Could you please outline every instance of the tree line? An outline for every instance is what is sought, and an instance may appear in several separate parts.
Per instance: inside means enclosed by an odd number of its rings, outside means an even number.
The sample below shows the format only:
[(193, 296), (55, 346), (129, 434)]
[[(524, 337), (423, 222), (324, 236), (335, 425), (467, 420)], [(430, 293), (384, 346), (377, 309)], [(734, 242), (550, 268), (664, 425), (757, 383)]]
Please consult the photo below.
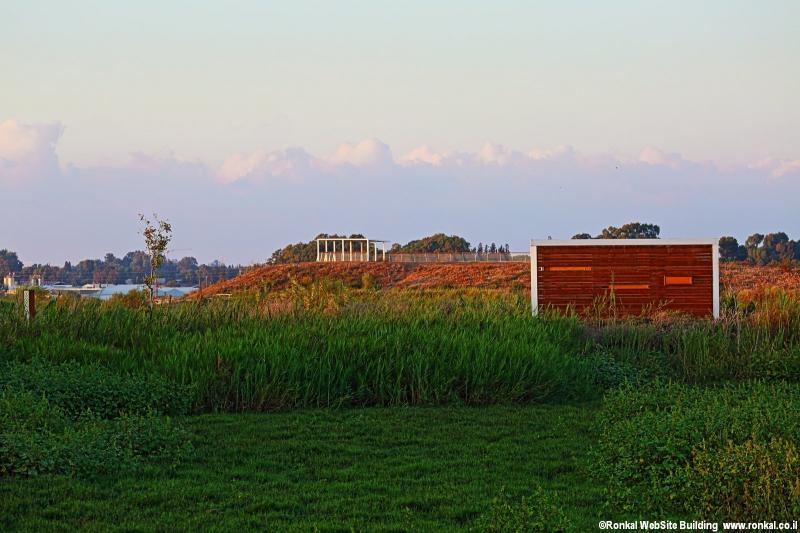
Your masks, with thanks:
[[(109, 252), (102, 259), (85, 259), (74, 264), (67, 261), (60, 267), (47, 264), (24, 265), (15, 252), (0, 248), (0, 277), (10, 273), (25, 281), (38, 276), (45, 284), (60, 283), (79, 285), (90, 283), (119, 284), (124, 283), (142, 284), (149, 273), (150, 256), (142, 250), (129, 252), (120, 258)], [(741, 245), (735, 237), (725, 236), (719, 240), (720, 259), (724, 261), (743, 261), (760, 265), (800, 261), (800, 241), (791, 240), (785, 232), (766, 233), (753, 233)], [(249, 266), (229, 265), (215, 260), (208, 264), (199, 264), (195, 258), (186, 256), (178, 260), (167, 260), (157, 269), (157, 276), (164, 279), (166, 285), (203, 286), (236, 276)], [(427, 237), (410, 241), (403, 245), (396, 242), (388, 253), (445, 253), (510, 254), (509, 245), (485, 244), (472, 245), (461, 236), (438, 233)], [(364, 238), (362, 234), (341, 235), (321, 233), (313, 240), (288, 245), (275, 251), (266, 262), (273, 264), (316, 261), (316, 238)], [(633, 222), (619, 227), (609, 226), (593, 237), (587, 233), (575, 234), (572, 239), (586, 239), (659, 238), (661, 228), (656, 224)], [(353, 252), (361, 252), (362, 242), (353, 242)]]
[(729, 236), (722, 237), (719, 242), (720, 252), (720, 258), (725, 261), (746, 261), (756, 264), (764, 265), (772, 263), (789, 263), (794, 260), (800, 260), (800, 241), (791, 240), (785, 232), (778, 232), (765, 234), (755, 233), (746, 238), (743, 244), (739, 243), (735, 237)]
[[(81, 285), (89, 283), (118, 284), (132, 283), (137, 284), (143, 283), (150, 272), (150, 256), (144, 251), (130, 251), (122, 257), (117, 257), (112, 253), (107, 253), (103, 259), (84, 259), (74, 264), (68, 261), (62, 266), (43, 264), (24, 265), (15, 252), (5, 249), (0, 249), (0, 275), (13, 274), (19, 279), (26, 282), (37, 276), (44, 284), (62, 283), (73, 285)], [(195, 258), (186, 256), (178, 260), (166, 260), (157, 270), (157, 277), (164, 279), (165, 285), (180, 286), (206, 285), (236, 276), (247, 267), (230, 265), (215, 260), (208, 264), (199, 264)]]
[[(776, 232), (767, 234), (755, 233), (746, 238), (742, 245), (734, 236), (725, 236), (720, 238), (719, 243), (720, 259), (724, 261), (746, 261), (753, 264), (764, 265), (772, 263), (788, 263), (800, 259), (800, 241), (791, 240), (785, 232)], [(644, 238), (659, 238), (660, 227), (654, 224), (634, 222), (618, 227), (610, 226), (594, 237), (587, 233), (574, 234), (573, 239)]]
[[(467, 240), (460, 236), (438, 233), (423, 238), (410, 241), (403, 245), (396, 243), (387, 251), (388, 254), (395, 253), (411, 254), (416, 253), (445, 253), (510, 254), (510, 248), (508, 244), (498, 245), (493, 242), (489, 244), (480, 243), (476, 246), (472, 246)], [(271, 264), (281, 264), (299, 262), (315, 261), (317, 252), (316, 240), (322, 238), (356, 238), (361, 239), (366, 238), (361, 234), (344, 235), (321, 233), (309, 242), (301, 242), (288, 245), (273, 252), (268, 261)], [(364, 244), (357, 241), (352, 243), (354, 253), (361, 252)]]

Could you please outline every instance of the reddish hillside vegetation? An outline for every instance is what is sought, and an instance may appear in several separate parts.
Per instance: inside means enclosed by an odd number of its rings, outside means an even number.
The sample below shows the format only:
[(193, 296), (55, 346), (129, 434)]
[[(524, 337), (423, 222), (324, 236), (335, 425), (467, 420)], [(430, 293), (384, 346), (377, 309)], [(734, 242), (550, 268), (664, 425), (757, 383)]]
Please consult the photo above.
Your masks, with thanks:
[[(214, 284), (202, 290), (203, 296), (225, 293), (231, 293), (258, 287), (286, 288), (291, 277), (304, 284), (320, 279), (337, 279), (350, 286), (361, 286), (366, 273), (373, 284), (382, 288), (446, 288), (467, 287), (500, 288), (521, 287), (530, 288), (530, 266), (526, 263), (451, 263), (429, 264), (393, 263), (318, 263), (312, 262), (264, 266), (253, 269), (235, 278)], [(200, 296), (195, 292), (194, 297)]]
[[(470, 287), (489, 288), (530, 288), (530, 266), (526, 263), (451, 263), (429, 264), (394, 263), (316, 263), (312, 262), (265, 266), (253, 269), (235, 278), (212, 285), (201, 290), (203, 296), (243, 291), (255, 288), (268, 287), (279, 289), (287, 287), (292, 277), (304, 285), (318, 279), (337, 279), (348, 285), (356, 287), (361, 286), (365, 274), (369, 275), (371, 282), (382, 288), (466, 288)], [(743, 264), (722, 263), (721, 268), (721, 279), (728, 291), (773, 286), (800, 290), (800, 270), (790, 270), (777, 266), (760, 267)], [(201, 293), (195, 293), (188, 298), (198, 297)]]
[(721, 280), (726, 289), (736, 291), (761, 289), (771, 287), (778, 287), (792, 291), (800, 291), (800, 268), (787, 268), (781, 265), (755, 266), (744, 263), (722, 263), (721, 268)]

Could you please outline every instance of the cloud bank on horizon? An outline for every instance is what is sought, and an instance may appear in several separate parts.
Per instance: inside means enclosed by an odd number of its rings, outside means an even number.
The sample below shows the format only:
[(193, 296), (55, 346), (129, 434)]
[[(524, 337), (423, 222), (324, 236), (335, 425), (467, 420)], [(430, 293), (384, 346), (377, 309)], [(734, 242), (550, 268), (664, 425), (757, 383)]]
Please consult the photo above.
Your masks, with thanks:
[(274, 150), (264, 149), (229, 155), (218, 168), (178, 156), (132, 153), (126, 164), (78, 167), (58, 159), (57, 146), (65, 129), (60, 123), (30, 124), (11, 118), (0, 123), (0, 223), (4, 231), (1, 246), (18, 251), (23, 261), (56, 263), (141, 248), (136, 213), (156, 212), (172, 221), (175, 228), (175, 256), (192, 255), (201, 260), (221, 259), (229, 263), (261, 262), (278, 246), (311, 238), (319, 232), (359, 233), (400, 242), (440, 231), (462, 235), (473, 242), (499, 240), (523, 251), (529, 238), (567, 238), (578, 232), (596, 232), (608, 225), (637, 220), (660, 224), (664, 236), (709, 236), (782, 230), (799, 237), (800, 159), (765, 158), (739, 167), (692, 161), (680, 155), (646, 145), (638, 155), (585, 154), (569, 146), (522, 151), (489, 142), (476, 152), (441, 152), (424, 145), (398, 156), (378, 138), (344, 143), (328, 156), (313, 155), (301, 147)]

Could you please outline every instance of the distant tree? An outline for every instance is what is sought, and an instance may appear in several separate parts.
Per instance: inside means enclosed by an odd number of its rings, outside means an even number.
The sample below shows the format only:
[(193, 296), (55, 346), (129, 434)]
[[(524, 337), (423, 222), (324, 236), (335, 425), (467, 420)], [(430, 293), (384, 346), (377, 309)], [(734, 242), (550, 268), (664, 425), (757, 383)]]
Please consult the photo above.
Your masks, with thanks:
[(592, 239), (592, 236), (588, 233), (580, 233), (572, 236), (571, 239)]
[(210, 270), (207, 264), (203, 264), (198, 267), (197, 275), (198, 277), (198, 285), (201, 287), (208, 286), (212, 280), (210, 278)]
[(135, 251), (133, 252), (128, 252), (122, 259), (123, 270), (127, 272), (127, 277), (131, 279), (134, 283), (142, 282), (147, 273), (150, 262), (150, 257), (145, 251)]
[(497, 247), (495, 243), (493, 242), (492, 242), (489, 249), (489, 253), (497, 253)]
[(478, 247), (477, 248), (477, 254), (481, 255), (482, 254), (484, 253), (484, 248), (482, 243), (479, 243)]
[(660, 231), (660, 227), (654, 224), (634, 222), (628, 223), (618, 228), (613, 226), (610, 226), (602, 231), (596, 238), (609, 239), (655, 239), (659, 238)]
[(747, 257), (752, 263), (760, 263), (763, 255), (763, 250), (759, 247), (764, 238), (764, 235), (758, 233), (754, 233), (747, 238), (745, 242)]
[(150, 257), (150, 273), (146, 276), (144, 280), (149, 292), (151, 305), (152, 305), (158, 286), (157, 272), (165, 260), (165, 253), (168, 245), (172, 238), (172, 228), (169, 222), (160, 219), (154, 214), (155, 223), (153, 223), (143, 215), (139, 215), (140, 220), (144, 225), (142, 232), (145, 242), (145, 246)]
[(438, 233), (433, 235), (416, 240), (412, 240), (405, 245), (400, 247), (400, 251), (404, 253), (430, 253), (434, 252), (455, 253), (470, 252), (470, 243), (460, 236), (454, 235), (449, 236), (442, 233)]
[(720, 258), (724, 261), (731, 261), (746, 259), (746, 251), (744, 246), (738, 244), (737, 238), (730, 236), (725, 236), (720, 238), (719, 243), (719, 248)]
[(185, 257), (177, 262), (177, 267), (178, 273), (183, 284), (197, 284), (197, 279), (198, 261), (193, 257)]
[(789, 261), (794, 258), (795, 252), (795, 242), (790, 240), (785, 232), (781, 232), (765, 234), (762, 244), (763, 251), (761, 261), (764, 265), (771, 262), (782, 262)]
[(10, 273), (20, 273), (23, 267), (23, 263), (19, 259), (16, 252), (10, 251), (6, 249), (0, 249), (0, 277), (4, 276)]
[(165, 284), (171, 286), (176, 286), (177, 284), (176, 280), (178, 279), (179, 275), (178, 267), (176, 262), (174, 261), (165, 260), (159, 268), (157, 272), (157, 277), (165, 279)]
[[(277, 264), (301, 262), (310, 262), (316, 260), (317, 248), (316, 240), (322, 238), (345, 238), (362, 239), (365, 237), (361, 234), (351, 234), (350, 236), (344, 235), (322, 233), (307, 243), (302, 242), (288, 245), (283, 248), (276, 250), (270, 257), (267, 262), (271, 264)], [(362, 247), (365, 243), (359, 242), (352, 242), (353, 253), (362, 253)], [(349, 244), (347, 249), (349, 250)]]

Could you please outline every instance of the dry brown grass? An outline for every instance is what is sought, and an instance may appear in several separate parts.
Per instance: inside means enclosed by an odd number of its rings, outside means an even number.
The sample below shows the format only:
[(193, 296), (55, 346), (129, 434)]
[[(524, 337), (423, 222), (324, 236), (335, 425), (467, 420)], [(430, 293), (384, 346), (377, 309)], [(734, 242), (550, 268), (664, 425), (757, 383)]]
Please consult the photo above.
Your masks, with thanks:
[[(530, 266), (526, 263), (450, 263), (428, 264), (393, 263), (317, 263), (313, 262), (266, 266), (253, 269), (235, 278), (212, 285), (189, 297), (210, 296), (264, 288), (280, 290), (289, 288), (293, 279), (303, 285), (308, 285), (317, 280), (326, 279), (340, 280), (345, 286), (362, 287), (365, 274), (378, 288), (489, 288), (530, 290)], [(721, 279), (724, 292), (741, 294), (744, 299), (753, 297), (760, 290), (770, 287), (777, 287), (794, 294), (800, 294), (800, 268), (788, 267), (780, 265), (755, 266), (744, 263), (722, 263), (721, 268)]]

